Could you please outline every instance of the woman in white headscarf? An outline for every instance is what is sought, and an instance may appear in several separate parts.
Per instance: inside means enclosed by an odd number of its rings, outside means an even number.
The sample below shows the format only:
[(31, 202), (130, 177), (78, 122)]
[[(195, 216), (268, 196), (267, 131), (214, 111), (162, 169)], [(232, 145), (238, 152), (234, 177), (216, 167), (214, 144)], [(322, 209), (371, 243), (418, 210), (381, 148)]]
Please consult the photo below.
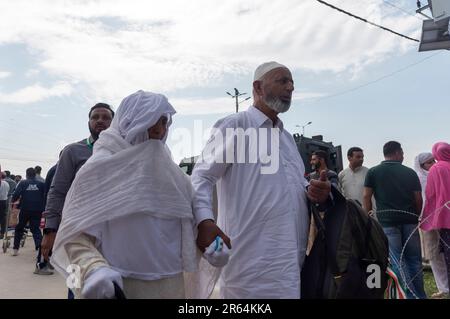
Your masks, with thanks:
[(172, 117), (176, 112), (164, 95), (138, 91), (123, 100), (109, 129), (102, 132), (94, 147), (93, 155), (79, 171), (67, 196), (62, 215), (62, 220), (55, 243), (52, 263), (68, 280), (78, 298), (115, 298), (114, 283), (122, 289), (128, 298), (185, 298), (183, 272), (194, 272), (198, 263), (198, 253), (196, 249), (192, 208), (192, 187), (189, 179), (173, 161), (165, 144)]
[[(442, 252), (440, 252), (439, 241), (439, 234), (437, 230), (424, 231), (420, 230), (422, 246), (423, 256), (425, 260), (429, 260), (438, 291), (438, 292), (432, 295), (432, 298), (438, 298), (443, 297), (450, 292), (449, 291), (447, 276), (446, 265)], [(424, 203), (423, 207), (425, 207), (425, 192), (427, 183), (427, 179), (430, 168), (435, 164), (435, 160), (432, 154), (433, 153), (425, 152), (415, 156), (414, 168), (419, 178), (422, 188), (422, 196)]]

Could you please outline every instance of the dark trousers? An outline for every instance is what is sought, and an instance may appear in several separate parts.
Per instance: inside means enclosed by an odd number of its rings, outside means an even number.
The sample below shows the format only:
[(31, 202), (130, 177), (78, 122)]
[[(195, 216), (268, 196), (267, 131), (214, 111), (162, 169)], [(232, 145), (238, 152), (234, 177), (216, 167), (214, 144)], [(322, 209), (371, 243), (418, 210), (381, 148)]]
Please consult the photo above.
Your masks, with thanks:
[(21, 239), (23, 235), (25, 227), (28, 222), (30, 223), (30, 228), (33, 235), (36, 250), (39, 248), (42, 240), (42, 234), (40, 228), (40, 223), (42, 215), (42, 212), (20, 211), (19, 216), (19, 221), (15, 229), (14, 244), (13, 249), (19, 249)]
[(450, 229), (441, 229), (439, 230), (440, 238), (440, 242), (441, 248), (443, 251), (444, 256), (447, 269), (447, 277), (449, 286), (450, 288)]
[(0, 200), (0, 238), (3, 238), (3, 234), (7, 233), (6, 232), (6, 223), (7, 207), (7, 200)]

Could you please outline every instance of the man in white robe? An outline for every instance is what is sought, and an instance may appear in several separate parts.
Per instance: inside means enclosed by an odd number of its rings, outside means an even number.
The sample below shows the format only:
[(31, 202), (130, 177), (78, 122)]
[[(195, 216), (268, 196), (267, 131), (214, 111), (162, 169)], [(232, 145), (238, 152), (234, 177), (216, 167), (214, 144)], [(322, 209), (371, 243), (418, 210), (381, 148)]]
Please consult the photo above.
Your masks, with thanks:
[[(247, 298), (300, 298), (300, 273), (304, 261), (310, 223), (307, 202), (307, 197), (314, 203), (325, 203), (329, 197), (331, 186), (324, 173), (318, 181), (307, 182), (304, 177), (305, 169), (292, 135), (283, 127), (283, 122), (278, 118), (278, 114), (287, 111), (290, 106), (294, 85), (291, 73), (287, 67), (275, 62), (267, 62), (256, 68), (253, 85), (254, 104), (246, 111), (231, 115), (218, 121), (215, 125), (213, 133), (193, 171), (192, 182), (195, 190), (194, 203), (194, 213), (199, 233), (196, 243), (202, 252), (219, 235), (230, 249), (233, 245), (228, 263), (222, 270), (219, 281), (221, 297), (238, 299)], [(240, 146), (235, 137), (229, 135), (233, 129), (243, 129), (249, 136)], [(212, 204), (213, 188), (217, 185), (218, 203), (218, 219), (214, 219)], [(246, 159), (244, 162), (236, 160), (243, 150)], [(257, 161), (250, 160), (256, 151)], [(226, 157), (231, 152), (232, 156)]]

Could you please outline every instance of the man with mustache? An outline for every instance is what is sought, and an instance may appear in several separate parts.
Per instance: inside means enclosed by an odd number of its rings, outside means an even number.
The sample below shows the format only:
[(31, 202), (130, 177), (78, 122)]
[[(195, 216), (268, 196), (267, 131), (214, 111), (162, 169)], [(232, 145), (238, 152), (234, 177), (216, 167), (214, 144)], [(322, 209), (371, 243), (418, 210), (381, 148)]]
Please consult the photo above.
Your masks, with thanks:
[(308, 175), (308, 180), (319, 180), (321, 171), (325, 171), (328, 179), (331, 183), (333, 185), (337, 188), (339, 188), (339, 182), (337, 173), (332, 170), (328, 169), (327, 160), (328, 154), (322, 150), (318, 150), (312, 153), (310, 164), (313, 171)]
[[(283, 126), (283, 122), (278, 118), (278, 114), (286, 112), (290, 107), (294, 85), (291, 72), (287, 67), (276, 62), (267, 62), (257, 68), (254, 75), (253, 88), (254, 104), (246, 111), (234, 114), (218, 121), (214, 126), (215, 130), (202, 153), (202, 161), (196, 163), (192, 176), (192, 182), (195, 190), (194, 201), (194, 213), (198, 227), (197, 245), (202, 252), (219, 236), (230, 249), (233, 244), (228, 264), (223, 267), (220, 276), (220, 296), (227, 299), (260, 298), (300, 298), (300, 275), (305, 256), (310, 222), (307, 205), (307, 198), (318, 204), (326, 203), (331, 189), (331, 184), (326, 179), (326, 173), (322, 172), (320, 180), (315, 180), (308, 183), (304, 177), (305, 168), (292, 135)], [(277, 170), (264, 174), (262, 169), (266, 166), (265, 154), (258, 154), (257, 161), (241, 163), (228, 158), (224, 161), (213, 160), (231, 151), (235, 156), (239, 151), (239, 146), (230, 146), (232, 141), (227, 132), (238, 129), (253, 132), (259, 142), (258, 148), (268, 150), (268, 154), (276, 154)], [(218, 209), (217, 226), (213, 211), (213, 187), (217, 185)], [(247, 138), (244, 143), (250, 154), (253, 146)], [(217, 141), (225, 135), (225, 142), (222, 148), (218, 147)], [(214, 157), (207, 154), (212, 144), (215, 148)], [(275, 146), (271, 143), (274, 139), (279, 141)]]
[(110, 126), (114, 112), (108, 104), (102, 103), (98, 103), (90, 109), (89, 116), (88, 127), (91, 134), (89, 137), (78, 142), (70, 144), (64, 148), (60, 156), (52, 183), (48, 193), (46, 207), (44, 215), (45, 221), (44, 235), (38, 257), (38, 262), (36, 266), (35, 274), (49, 275), (53, 273), (48, 269), (46, 261), (48, 261), (49, 255), (53, 246), (58, 228), (61, 220), (61, 216), (66, 196), (77, 172), (92, 154), (93, 145), (98, 138), (101, 131), (105, 130)]
[(352, 147), (347, 151), (347, 156), (349, 163), (349, 167), (340, 172), (338, 176), (339, 178), (339, 182), (342, 192), (346, 198), (350, 199), (357, 200), (362, 207), (363, 201), (363, 197), (364, 181), (369, 168), (363, 166), (364, 160), (364, 154), (362, 149), (358, 147)]

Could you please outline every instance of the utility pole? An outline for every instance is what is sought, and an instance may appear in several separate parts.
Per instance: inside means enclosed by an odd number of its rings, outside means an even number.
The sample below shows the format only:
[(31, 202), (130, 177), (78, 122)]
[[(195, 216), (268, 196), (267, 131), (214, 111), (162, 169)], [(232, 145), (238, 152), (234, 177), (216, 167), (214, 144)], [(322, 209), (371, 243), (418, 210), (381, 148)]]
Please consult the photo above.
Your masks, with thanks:
[(304, 125), (296, 125), (296, 127), (301, 127), (302, 129), (302, 136), (304, 136), (305, 131), (305, 127), (313, 123), (310, 121)]
[(236, 88), (234, 88), (234, 90), (235, 94), (233, 96), (231, 93), (227, 92), (226, 93), (230, 96), (235, 99), (236, 111), (237, 114), (238, 112), (239, 104), (250, 99), (252, 97), (248, 97), (241, 101), (238, 100), (240, 96), (247, 94), (248, 93), (240, 93), (238, 89)]

